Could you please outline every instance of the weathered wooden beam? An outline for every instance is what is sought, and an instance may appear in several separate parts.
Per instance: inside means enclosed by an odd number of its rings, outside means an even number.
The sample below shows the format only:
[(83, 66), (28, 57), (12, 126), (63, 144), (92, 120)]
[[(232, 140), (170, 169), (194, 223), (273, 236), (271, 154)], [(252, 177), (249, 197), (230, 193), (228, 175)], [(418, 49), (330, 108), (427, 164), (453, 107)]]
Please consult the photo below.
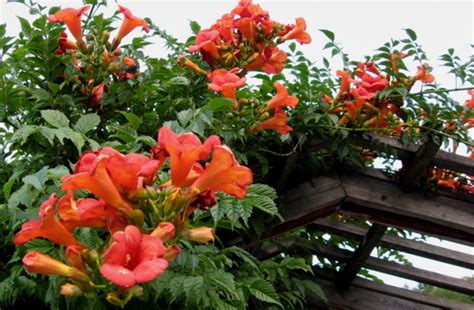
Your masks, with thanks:
[[(354, 136), (350, 138), (351, 143), (362, 147), (385, 152), (389, 146), (391, 148), (396, 152), (398, 158), (402, 160), (412, 158), (414, 153), (418, 151), (420, 145), (413, 144), (403, 145), (399, 140), (383, 136), (372, 134), (366, 134), (362, 136)], [(434, 157), (432, 163), (438, 167), (447, 169), (467, 174), (468, 175), (474, 175), (474, 160), (470, 158), (439, 150)]]
[(419, 192), (407, 193), (402, 192), (395, 184), (360, 175), (350, 175), (346, 174), (340, 176), (347, 197), (341, 206), (340, 210), (354, 216), (362, 216), (378, 223), (412, 230), (437, 236), (443, 239), (453, 240), (470, 245), (474, 244), (474, 209), (470, 203), (432, 194)]
[[(327, 289), (328, 293), (327, 296), (331, 304), (340, 298), (348, 301), (347, 307), (362, 309), (370, 309), (371, 306), (375, 309), (412, 309), (414, 310), (425, 309), (424, 306), (436, 309), (445, 309), (472, 310), (472, 305), (457, 302), (443, 298), (392, 286), (391, 285), (383, 284), (357, 277), (348, 291), (344, 291), (341, 295), (333, 286)], [(314, 281), (321, 283), (325, 287), (327, 287), (327, 282), (321, 282), (321, 278), (334, 283), (337, 274), (331, 270), (322, 269), (318, 267), (313, 267)], [(388, 297), (400, 298), (402, 300), (410, 301), (414, 303), (410, 308), (393, 307), (395, 301)], [(358, 307), (361, 303), (357, 301), (366, 294), (360, 294), (364, 291), (368, 291), (376, 293), (367, 300), (367, 307)], [(372, 303), (374, 298), (383, 300), (380, 307)], [(306, 279), (311, 279), (306, 275), (300, 275)], [(338, 296), (335, 299), (334, 295)]]
[[(423, 257), (458, 266), (470, 269), (474, 269), (474, 255), (467, 253), (460, 252), (418, 241), (408, 239), (389, 234), (385, 234), (380, 241), (381, 246), (398, 250)], [(309, 226), (331, 234), (335, 234), (349, 239), (362, 240), (368, 230), (350, 223), (339, 222), (327, 219), (319, 219)]]
[(429, 140), (429, 141), (419, 147), (419, 148), (412, 158), (403, 161), (403, 166), (402, 171), (404, 172), (401, 177), (399, 181), (399, 186), (403, 191), (407, 192), (411, 191), (420, 186), (420, 183), (427, 177), (428, 168), (432, 166), (432, 162), (434, 157), (440, 148), (440, 144), (434, 142), (433, 140)]
[[(436, 196), (447, 197), (452, 198), (458, 200), (474, 203), (474, 195), (469, 194), (467, 191), (456, 190), (441, 188), (436, 189)], [(387, 182), (395, 182), (395, 180), (385, 174), (382, 170), (373, 168), (367, 168), (356, 173)]]
[[(367, 268), (408, 279), (462, 293), (474, 295), (474, 283), (464, 280), (424, 270), (399, 264), (394, 262), (371, 257), (369, 257), (363, 265)], [(319, 255), (344, 262), (347, 262), (352, 257), (352, 252), (347, 250), (338, 249), (325, 245), (321, 245), (315, 250), (315, 255)]]
[(280, 210), (285, 221), (278, 225), (274, 226), (268, 236), (269, 237), (300, 227), (312, 222), (318, 218), (322, 218), (334, 213), (346, 196), (340, 180), (337, 175), (329, 175), (321, 177), (310, 182), (305, 182), (288, 191), (282, 196), (281, 203), (282, 208)]
[(356, 277), (365, 262), (369, 257), (372, 251), (378, 244), (380, 240), (385, 233), (387, 226), (382, 225), (374, 223), (368, 231), (366, 235), (358, 247), (353, 254), (350, 260), (346, 263), (344, 267), (338, 274), (336, 281), (336, 285), (339, 289), (344, 290), (348, 288)]

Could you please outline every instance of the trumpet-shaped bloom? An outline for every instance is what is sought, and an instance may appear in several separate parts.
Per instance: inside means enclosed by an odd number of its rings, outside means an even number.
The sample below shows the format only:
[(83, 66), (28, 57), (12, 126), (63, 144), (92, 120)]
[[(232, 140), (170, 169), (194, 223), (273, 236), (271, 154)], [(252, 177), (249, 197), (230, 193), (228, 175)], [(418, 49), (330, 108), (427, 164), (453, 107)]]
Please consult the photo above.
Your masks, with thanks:
[(58, 244), (66, 246), (71, 245), (79, 245), (78, 241), (75, 238), (63, 224), (56, 219), (54, 215), (55, 211), (55, 206), (57, 202), (58, 198), (54, 193), (40, 206), (39, 219), (35, 220), (31, 220), (23, 224), (21, 229), (15, 236), (13, 240), (14, 244), (19, 245), (24, 244), (33, 239), (42, 237)]
[(108, 219), (109, 218), (117, 214), (116, 209), (108, 205), (102, 200), (98, 200), (90, 198), (79, 199), (78, 201), (74, 200), (72, 194), (68, 194), (60, 199), (58, 203), (58, 214), (61, 219), (64, 226), (68, 228), (69, 231), (73, 231), (76, 227), (105, 227)]
[[(359, 68), (358, 68), (355, 73), (361, 79), (353, 82), (363, 88), (365, 88), (369, 92), (374, 92), (379, 91), (385, 89), (388, 85), (388, 80), (381, 75), (378, 70), (372, 62), (367, 64), (359, 64)], [(366, 68), (369, 72), (365, 71)]]
[(31, 251), (24, 256), (22, 260), (24, 266), (26, 270), (32, 273), (46, 274), (51, 275), (57, 275), (69, 277), (77, 280), (84, 281), (88, 281), (88, 276), (76, 268), (67, 265), (49, 256), (35, 251)]
[(136, 28), (141, 26), (143, 30), (148, 33), (150, 29), (147, 23), (144, 19), (134, 16), (132, 14), (128, 8), (119, 5), (118, 12), (124, 14), (124, 19), (117, 35), (114, 40), (116, 45), (128, 34)]
[[(125, 215), (130, 216), (133, 210), (132, 206), (126, 201), (124, 199), (119, 192), (107, 170), (107, 166), (109, 157), (106, 155), (99, 155), (93, 163), (93, 164), (88, 171), (76, 173), (72, 175), (64, 176), (61, 180), (63, 184), (62, 190), (67, 191), (73, 191), (79, 189), (85, 189), (102, 199), (107, 203), (122, 211)], [(116, 167), (116, 169), (121, 169), (121, 167)]]
[(292, 39), (294, 39), (298, 42), (302, 44), (307, 44), (311, 43), (311, 39), (310, 35), (306, 32), (305, 33), (306, 27), (306, 23), (304, 19), (305, 18), (296, 18), (296, 25), (293, 26), (282, 38), (284, 41)]
[(238, 67), (229, 71), (222, 69), (218, 69), (211, 72), (207, 76), (210, 81), (208, 88), (216, 92), (220, 92), (224, 97), (235, 100), (236, 98), (236, 89), (243, 87), (245, 84), (246, 78), (241, 78), (236, 74)]
[(49, 16), (48, 19), (51, 23), (65, 23), (71, 33), (75, 38), (79, 42), (83, 43), (82, 36), (81, 16), (91, 7), (87, 5), (82, 7), (78, 9), (70, 8), (61, 9), (61, 10), (54, 14)]
[(60, 34), (60, 38), (58, 40), (58, 49), (54, 52), (56, 55), (60, 55), (69, 52), (71, 52), (78, 49), (78, 44), (77, 46), (76, 42), (72, 41), (67, 38), (67, 34), (65, 32), (61, 32)]
[(69, 264), (69, 265), (82, 271), (85, 273), (87, 272), (86, 266), (82, 256), (82, 252), (83, 248), (79, 246), (71, 245), (73, 246), (68, 246), (66, 249), (66, 259)]
[(273, 117), (262, 122), (256, 126), (254, 126), (250, 131), (254, 132), (262, 130), (274, 130), (278, 131), (281, 135), (286, 134), (293, 130), (287, 123), (288, 119), (286, 113), (282, 110), (277, 108)]
[(157, 156), (163, 159), (169, 155), (171, 159), (171, 178), (173, 185), (180, 187), (181, 186), (186, 186), (188, 182), (188, 177), (196, 161), (204, 160), (208, 160), (212, 149), (216, 146), (221, 144), (220, 139), (216, 136), (211, 136), (202, 144), (197, 136), (192, 133), (187, 133), (179, 135), (173, 132), (171, 128), (164, 126), (159, 130), (158, 137), (158, 147), (154, 150)]
[(237, 15), (238, 15), (243, 18), (252, 18), (256, 19), (257, 17), (264, 16), (268, 16), (268, 13), (265, 11), (258, 5), (252, 3), (252, 0), (240, 0), (237, 6), (232, 10), (232, 14)]
[(220, 34), (218, 30), (204, 29), (199, 32), (196, 37), (194, 45), (190, 46), (189, 51), (191, 52), (195, 52), (200, 50), (209, 55), (213, 59), (219, 59), (220, 57), (219, 51), (217, 47), (216, 42)]
[(226, 42), (224, 43), (231, 43), (233, 39), (233, 22), (234, 20), (232, 15), (230, 14), (224, 14), (221, 18), (216, 21), (211, 27), (211, 30), (215, 30), (219, 31), (219, 34), (221, 38)]
[(221, 145), (216, 145), (213, 149), (212, 158), (209, 164), (205, 168), (202, 174), (193, 182), (192, 187), (197, 188), (201, 191), (208, 190), (224, 192), (239, 198), (243, 198), (247, 192), (248, 185), (252, 183), (253, 179), (252, 173), (250, 169), (244, 166), (239, 165), (232, 152), (227, 146)]
[(120, 286), (125, 287), (131, 287), (138, 283), (148, 282), (153, 280), (166, 270), (168, 266), (168, 261), (162, 258), (165, 253), (165, 249), (162, 241), (159, 237), (146, 235), (142, 235), (139, 229), (135, 226), (129, 225), (122, 231), (115, 232), (113, 235), (114, 242), (108, 248), (103, 257), (104, 263), (100, 269), (101, 274), (107, 279)]
[(235, 27), (238, 29), (244, 38), (250, 41), (253, 41), (255, 36), (256, 26), (255, 21), (251, 18), (240, 18), (234, 22)]
[(80, 173), (85, 172), (92, 173), (101, 157), (104, 158), (106, 170), (113, 182), (119, 190), (120, 192), (133, 191), (140, 188), (144, 185), (148, 185), (152, 183), (155, 177), (156, 173), (162, 162), (150, 158), (140, 154), (132, 153), (124, 155), (110, 147), (105, 147), (99, 151), (87, 152), (82, 155), (75, 168), (75, 173)]
[(287, 88), (282, 84), (278, 82), (274, 82), (274, 86), (277, 91), (277, 93), (271, 100), (267, 102), (266, 110), (279, 109), (284, 108), (282, 107), (288, 106), (292, 108), (295, 108), (299, 101), (298, 97), (293, 96), (289, 96)]
[(90, 96), (89, 103), (92, 108), (96, 108), (100, 107), (101, 101), (103, 96), (105, 92), (107, 87), (105, 83), (106, 82), (102, 82), (92, 88)]
[(251, 70), (254, 69), (262, 68), (266, 73), (271, 74), (276, 74), (280, 73), (284, 68), (285, 63), (287, 59), (287, 53), (275, 47), (266, 47), (257, 57), (254, 61), (244, 68)]
[(180, 55), (178, 58), (178, 64), (189, 68), (195, 72), (198, 73), (205, 75), (206, 75), (209, 73), (203, 69), (198, 65), (189, 59), (184, 55)]
[(337, 76), (341, 77), (340, 88), (339, 87), (338, 97), (344, 96), (343, 95), (347, 92), (348, 92), (350, 87), (350, 83), (353, 81), (352, 79), (349, 71), (346, 71), (338, 70), (336, 73)]
[(430, 83), (434, 82), (435, 78), (428, 70), (430, 68), (429, 64), (426, 63), (422, 65), (424, 66), (417, 66), (418, 70), (415, 76), (415, 79), (418, 80), (422, 81), (424, 83)]

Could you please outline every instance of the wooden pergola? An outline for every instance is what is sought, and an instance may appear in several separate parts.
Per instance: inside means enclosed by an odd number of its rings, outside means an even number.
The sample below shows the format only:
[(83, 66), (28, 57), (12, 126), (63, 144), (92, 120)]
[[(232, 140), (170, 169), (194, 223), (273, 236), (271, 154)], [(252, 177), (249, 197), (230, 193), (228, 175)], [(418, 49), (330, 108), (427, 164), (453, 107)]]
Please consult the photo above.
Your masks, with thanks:
[[(474, 160), (439, 150), (439, 145), (431, 141), (422, 145), (402, 145), (398, 140), (372, 135), (362, 138), (354, 138), (351, 142), (355, 145), (383, 152), (389, 149), (403, 162), (404, 174), (396, 180), (391, 179), (379, 170), (370, 168), (354, 173), (342, 172), (321, 176), (285, 191), (281, 198), (281, 210), (285, 221), (273, 227), (263, 240), (275, 239), (259, 249), (258, 257), (267, 258), (285, 251), (295, 251), (301, 239), (294, 237), (274, 238), (297, 227), (307, 226), (312, 229), (358, 241), (359, 245), (355, 251), (316, 244), (311, 249), (311, 254), (339, 261), (343, 267), (337, 272), (314, 267), (314, 280), (322, 285), (333, 309), (473, 309), (472, 305), (463, 304), (445, 299), (370, 281), (357, 276), (362, 267), (373, 270), (466, 294), (474, 295), (474, 283), (468, 281), (370, 256), (376, 245), (409, 253), (441, 262), (474, 270), (474, 253), (463, 253), (386, 233), (389, 226), (467, 245), (474, 246), (474, 197), (466, 192), (447, 190), (432, 192), (420, 191), (417, 186), (427, 175), (428, 168), (434, 166), (474, 176)], [(346, 216), (363, 219), (373, 223), (368, 230), (349, 223), (332, 220), (327, 217), (337, 212)], [(299, 154), (293, 154), (288, 160), (283, 173), (291, 173)], [(329, 306), (317, 300), (310, 300), (311, 307), (324, 309)], [(313, 149), (324, 148), (324, 140), (315, 140), (312, 144)], [(285, 188), (287, 176), (283, 176), (278, 187)]]

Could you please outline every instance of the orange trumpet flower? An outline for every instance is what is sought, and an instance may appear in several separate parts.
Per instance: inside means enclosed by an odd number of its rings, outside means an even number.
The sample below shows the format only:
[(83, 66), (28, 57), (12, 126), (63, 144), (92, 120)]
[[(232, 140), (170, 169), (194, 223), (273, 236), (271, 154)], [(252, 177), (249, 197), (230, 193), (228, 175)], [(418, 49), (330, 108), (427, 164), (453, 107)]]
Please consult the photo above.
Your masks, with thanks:
[(208, 85), (209, 89), (214, 90), (212, 91), (223, 93), (221, 94), (225, 97), (236, 101), (236, 89), (243, 87), (245, 84), (246, 78), (240, 78), (236, 73), (239, 68), (235, 68), (229, 71), (222, 69), (218, 69), (213, 71), (209, 73), (207, 77), (211, 81)]
[(278, 82), (274, 82), (274, 86), (277, 91), (277, 93), (271, 100), (267, 102), (266, 110), (279, 109), (283, 108), (284, 106), (288, 106), (292, 108), (295, 108), (299, 101), (298, 97), (288, 95), (288, 91), (286, 87), (282, 84)]
[(287, 123), (288, 120), (285, 111), (281, 110), (282, 109), (277, 108), (273, 117), (264, 121), (251, 129), (252, 133), (261, 130), (265, 130), (272, 129), (278, 131), (281, 135), (286, 134), (293, 130)]
[(418, 80), (422, 81), (424, 83), (431, 83), (435, 81), (435, 77), (427, 70), (430, 68), (429, 64), (426, 63), (422, 65), (424, 66), (418, 66), (417, 68), (418, 70), (415, 76), (415, 79)]
[(17, 245), (22, 245), (33, 239), (42, 237), (58, 244), (66, 246), (71, 245), (79, 245), (79, 243), (64, 225), (56, 219), (54, 215), (55, 211), (55, 206), (58, 199), (57, 195), (53, 194), (40, 206), (39, 216), (39, 220), (31, 220), (23, 224), (21, 230), (14, 236), (13, 243)]
[(216, 136), (210, 136), (203, 144), (197, 136), (192, 133), (187, 133), (180, 135), (175, 134), (170, 127), (164, 126), (159, 130), (158, 137), (158, 146), (153, 150), (163, 161), (166, 156), (171, 156), (171, 176), (172, 184), (179, 187), (186, 186), (189, 180), (188, 177), (196, 161), (203, 160), (208, 160), (212, 149), (216, 146), (221, 144), (220, 139)]
[(134, 16), (132, 14), (128, 8), (119, 5), (118, 12), (124, 14), (124, 19), (117, 35), (113, 41), (113, 47), (117, 47), (118, 45), (125, 36), (136, 28), (141, 26), (143, 30), (148, 33), (150, 29), (147, 23), (144, 19)]
[(212, 158), (210, 163), (205, 168), (202, 174), (195, 180), (191, 186), (200, 190), (201, 191), (210, 190), (218, 192), (224, 192), (238, 198), (242, 198), (246, 195), (248, 185), (252, 183), (253, 179), (252, 173), (250, 169), (244, 166), (239, 165), (232, 152), (227, 146), (221, 145), (215, 145), (213, 148)]
[(305, 33), (306, 27), (306, 23), (304, 18), (296, 18), (296, 25), (293, 26), (291, 30), (286, 33), (282, 38), (284, 41), (292, 39), (294, 39), (298, 42), (302, 44), (307, 44), (311, 43), (311, 39), (310, 35), (306, 32)]
[(99, 155), (94, 165), (90, 171), (77, 173), (72, 175), (64, 176), (61, 180), (63, 184), (62, 190), (67, 191), (71, 191), (79, 189), (85, 189), (102, 199), (107, 203), (122, 211), (126, 216), (131, 216), (133, 211), (133, 207), (123, 199), (107, 171), (107, 166), (109, 157), (106, 155)]
[(90, 7), (89, 5), (78, 8), (80, 9), (68, 8), (62, 9), (56, 13), (48, 17), (49, 22), (54, 23), (65, 23), (71, 33), (75, 38), (79, 44), (83, 44), (82, 33), (81, 18)]
[(89, 277), (85, 274), (76, 268), (67, 265), (49, 256), (36, 251), (30, 251), (23, 257), (22, 261), (25, 268), (28, 272), (35, 273), (53, 275), (57, 275), (69, 277), (81, 281), (89, 281)]

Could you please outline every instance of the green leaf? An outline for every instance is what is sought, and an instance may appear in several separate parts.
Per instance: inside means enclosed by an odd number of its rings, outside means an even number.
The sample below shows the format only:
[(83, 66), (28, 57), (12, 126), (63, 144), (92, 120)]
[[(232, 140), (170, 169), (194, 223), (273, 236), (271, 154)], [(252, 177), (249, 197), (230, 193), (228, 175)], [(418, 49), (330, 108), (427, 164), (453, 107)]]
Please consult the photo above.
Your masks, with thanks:
[(209, 274), (208, 277), (212, 283), (216, 284), (218, 287), (226, 291), (227, 291), (227, 293), (231, 295), (235, 295), (236, 290), (234, 278), (232, 274), (224, 272), (225, 271), (220, 271)]
[(214, 98), (210, 100), (209, 100), (207, 104), (207, 105), (212, 111), (216, 111), (225, 110), (232, 107), (234, 105), (235, 105), (234, 101), (231, 100), (227, 98)]
[(51, 125), (57, 128), (68, 127), (69, 125), (69, 121), (67, 117), (61, 112), (57, 110), (42, 110), (41, 112), (41, 116)]
[(37, 176), (33, 175), (27, 175), (29, 176), (25, 176), (22, 180), (24, 184), (27, 184), (32, 186), (40, 191), (43, 191), (43, 186), (41, 182)]
[(192, 277), (187, 277), (184, 282), (183, 284), (184, 290), (187, 300), (189, 300), (193, 303), (198, 303), (202, 298), (204, 294), (202, 294), (204, 286), (204, 280), (203, 276), (194, 276)]
[(307, 272), (312, 272), (311, 267), (311, 266), (307, 264), (305, 260), (303, 258), (287, 257), (280, 262), (280, 265), (292, 270), (298, 269)]
[(126, 118), (128, 122), (132, 124), (132, 125), (135, 130), (138, 129), (138, 128), (142, 122), (141, 118), (134, 114), (129, 112), (123, 111), (117, 111), (121, 114)]
[(415, 41), (417, 39), (417, 35), (416, 35), (415, 31), (414, 31), (411, 29), (409, 28), (405, 28), (407, 29), (404, 29), (407, 34), (410, 38), (411, 40)]
[(309, 280), (302, 280), (301, 283), (303, 284), (307, 291), (308, 291), (322, 300), (327, 303), (328, 301), (326, 296), (324, 292), (320, 286), (314, 282)]
[(15, 141), (20, 140), (20, 144), (23, 145), (27, 140), (27, 139), (31, 134), (36, 133), (39, 131), (39, 127), (37, 126), (33, 126), (27, 125), (21, 127), (16, 131), (15, 132), (12, 138), (12, 141)]
[(189, 109), (187, 110), (181, 111), (178, 113), (177, 114), (177, 118), (180, 124), (183, 128), (187, 126), (191, 120), (193, 118), (194, 114), (193, 110)]
[(252, 295), (258, 299), (265, 302), (272, 303), (278, 305), (282, 307), (281, 303), (280, 303), (278, 295), (272, 285), (268, 282), (262, 279), (257, 279), (250, 285), (249, 290)]
[(268, 214), (278, 216), (281, 220), (281, 216), (279, 215), (278, 208), (277, 208), (275, 203), (271, 198), (264, 196), (258, 196), (254, 197), (249, 197), (249, 200), (252, 206)]
[(264, 184), (255, 183), (255, 184), (250, 185), (249, 190), (250, 193), (263, 196), (266, 196), (273, 200), (277, 198), (277, 194), (275, 190), (275, 189), (268, 185)]
[(92, 130), (98, 126), (100, 122), (100, 118), (97, 114), (93, 113), (89, 113), (91, 114), (86, 114), (80, 117), (78, 121), (76, 123), (73, 128), (77, 131), (84, 134)]
[(320, 29), (321, 32), (328, 38), (332, 41), (334, 41), (335, 37), (334, 33), (332, 31), (324, 29)]
[(190, 84), (190, 80), (187, 78), (183, 76), (178, 76), (173, 78), (172, 78), (169, 80), (168, 81), (169, 84), (174, 85), (189, 86)]
[(30, 35), (32, 28), (28, 20), (24, 18), (20, 17), (18, 17), (21, 26), (22, 32), (23, 33), (27, 35)]
[(201, 27), (198, 22), (190, 20), (189, 24), (193, 33), (196, 34), (201, 30)]
[(72, 142), (76, 147), (79, 153), (81, 153), (81, 152), (83, 145), (84, 147), (85, 141), (84, 137), (80, 134), (74, 131), (68, 127), (62, 127), (64, 128), (55, 129), (54, 132), (56, 137), (61, 142), (59, 143), (64, 144), (64, 139), (66, 138)]

